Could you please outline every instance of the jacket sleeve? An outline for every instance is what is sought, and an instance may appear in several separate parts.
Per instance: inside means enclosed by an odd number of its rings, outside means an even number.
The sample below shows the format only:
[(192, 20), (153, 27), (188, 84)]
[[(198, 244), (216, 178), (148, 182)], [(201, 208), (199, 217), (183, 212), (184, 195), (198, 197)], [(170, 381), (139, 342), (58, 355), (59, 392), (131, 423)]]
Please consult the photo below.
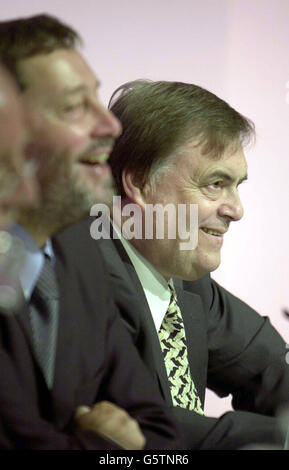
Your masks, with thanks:
[(19, 382), (16, 368), (8, 353), (2, 347), (0, 350), (0, 449), (20, 449), (63, 450), (90, 449), (99, 449), (103, 450), (118, 449), (118, 447), (94, 433), (90, 432), (83, 432), (69, 433), (61, 432), (51, 423), (41, 418), (36, 405), (27, 397), (23, 395), (23, 390)]
[[(137, 420), (146, 438), (146, 449), (176, 449), (176, 431), (174, 423), (160, 397), (159, 392), (155, 387), (149, 374), (139, 358), (130, 338), (116, 315), (113, 315), (107, 338), (107, 358), (106, 371), (102, 381), (103, 385), (97, 392), (98, 401), (108, 399), (122, 407), (133, 417)], [(77, 449), (100, 450), (119, 449), (115, 444), (90, 431), (76, 431), (71, 427), (67, 430), (60, 430), (51, 422), (44, 419), (40, 415), (37, 404), (23, 393), (23, 389), (20, 384), (17, 367), (5, 349), (1, 347), (0, 352), (0, 449), (13, 449), (72, 450)]]
[(208, 316), (208, 342), (209, 354), (208, 377), (207, 385), (220, 396), (232, 394), (233, 398), (232, 403), (234, 409), (261, 413), (265, 415), (274, 415), (284, 406), (289, 404), (289, 367), (286, 361), (286, 343), (276, 330), (271, 324), (269, 318), (261, 316), (249, 306), (220, 286), (208, 277), (202, 281), (203, 285), (200, 290), (205, 303)]
[(177, 440), (177, 431), (174, 422), (172, 413), (164, 403), (158, 389), (132, 341), (130, 336), (122, 322), (117, 311), (111, 318), (107, 342), (107, 350), (105, 370), (106, 372), (103, 381), (103, 390), (100, 390), (99, 395), (110, 401), (116, 403), (127, 411), (131, 416), (137, 420), (146, 439), (146, 449), (174, 449), (178, 447)]

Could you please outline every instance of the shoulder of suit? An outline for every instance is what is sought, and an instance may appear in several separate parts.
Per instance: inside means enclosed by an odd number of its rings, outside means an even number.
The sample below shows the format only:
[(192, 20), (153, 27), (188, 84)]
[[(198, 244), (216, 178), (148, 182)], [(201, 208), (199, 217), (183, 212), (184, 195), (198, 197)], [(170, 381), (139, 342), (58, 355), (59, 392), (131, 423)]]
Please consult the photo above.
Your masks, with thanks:
[(94, 260), (101, 258), (100, 264), (102, 260), (97, 244), (90, 234), (90, 229), (91, 219), (87, 218), (66, 228), (60, 232), (54, 237), (52, 239), (53, 248), (57, 256), (68, 256), (77, 259), (84, 258)]

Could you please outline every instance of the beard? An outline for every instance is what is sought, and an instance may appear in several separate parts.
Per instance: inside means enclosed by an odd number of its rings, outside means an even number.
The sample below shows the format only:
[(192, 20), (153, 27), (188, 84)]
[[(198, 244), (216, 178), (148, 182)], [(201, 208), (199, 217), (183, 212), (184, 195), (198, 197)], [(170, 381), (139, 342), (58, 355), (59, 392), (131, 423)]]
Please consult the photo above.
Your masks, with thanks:
[[(66, 227), (84, 218), (89, 216), (90, 210), (93, 205), (97, 203), (106, 204), (110, 209), (112, 205), (112, 198), (115, 193), (115, 186), (112, 177), (94, 184), (90, 181), (80, 181), (79, 175), (76, 167), (71, 163), (71, 159), (68, 152), (54, 153), (50, 152), (46, 149), (39, 152), (38, 148), (36, 161), (38, 168), (37, 177), (40, 187), (41, 197), (37, 207), (22, 210), (18, 218), (19, 222), (23, 225), (30, 228), (34, 231), (45, 233), (50, 237)], [(33, 150), (29, 156), (33, 155)]]

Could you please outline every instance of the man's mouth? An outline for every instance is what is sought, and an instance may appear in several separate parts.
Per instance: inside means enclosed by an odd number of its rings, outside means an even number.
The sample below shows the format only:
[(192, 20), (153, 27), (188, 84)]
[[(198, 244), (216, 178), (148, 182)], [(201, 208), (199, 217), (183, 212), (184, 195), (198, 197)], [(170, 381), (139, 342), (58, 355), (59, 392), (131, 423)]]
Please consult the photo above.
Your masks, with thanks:
[(91, 155), (81, 158), (79, 162), (83, 164), (90, 165), (100, 165), (105, 164), (109, 157), (111, 150), (104, 150), (106, 151), (101, 151)]
[(85, 172), (85, 174), (91, 178), (100, 177), (106, 179), (111, 177), (111, 171), (110, 167), (107, 162), (111, 151), (111, 149), (103, 149), (90, 155), (83, 156), (78, 162), (81, 166)]
[(218, 231), (211, 229), (205, 228), (207, 227), (202, 227), (201, 230), (202, 230), (206, 233), (217, 236), (221, 236), (222, 234)]
[(223, 238), (223, 236), (227, 231), (227, 229), (218, 229), (214, 228), (200, 227), (200, 231), (201, 230), (205, 233), (211, 236), (217, 237), (221, 239)]

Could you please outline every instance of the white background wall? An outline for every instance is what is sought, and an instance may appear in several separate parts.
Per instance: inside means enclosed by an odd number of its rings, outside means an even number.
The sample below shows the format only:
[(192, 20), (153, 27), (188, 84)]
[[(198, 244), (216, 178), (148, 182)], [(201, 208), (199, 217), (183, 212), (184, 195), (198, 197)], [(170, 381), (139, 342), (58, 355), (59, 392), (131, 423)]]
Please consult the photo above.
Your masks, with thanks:
[[(289, 0), (108, 0), (101, 2), (97, 0), (13, 0), (8, 1), (1, 0), (0, 20), (45, 12), (56, 15), (79, 31), (85, 42), (84, 53), (102, 82), (101, 96), (106, 104), (114, 88), (125, 82), (138, 78), (177, 80), (199, 84), (218, 94), (241, 112), (252, 119), (256, 123), (258, 137), (256, 146), (248, 153), (249, 179), (242, 190), (245, 213), (243, 220), (237, 224), (232, 224), (224, 245), (222, 266), (214, 273), (215, 279), (264, 315), (269, 315), (271, 320), (289, 343), (289, 322), (282, 317), (281, 309), (289, 306), (289, 216), (288, 212), (289, 192), (289, 53)], [(216, 416), (230, 408), (230, 399), (219, 399), (208, 392), (206, 410), (207, 415)]]

